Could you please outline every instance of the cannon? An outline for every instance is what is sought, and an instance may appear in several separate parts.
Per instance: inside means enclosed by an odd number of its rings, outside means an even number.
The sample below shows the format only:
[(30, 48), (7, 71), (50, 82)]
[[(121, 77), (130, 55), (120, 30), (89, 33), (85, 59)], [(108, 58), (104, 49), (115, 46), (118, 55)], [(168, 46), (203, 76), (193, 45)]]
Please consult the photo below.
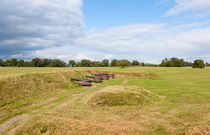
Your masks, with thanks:
[(107, 80), (109, 80), (109, 76), (107, 75), (100, 74), (96, 74), (94, 75), (99, 76)]
[(78, 81), (78, 84), (82, 86), (92, 86), (92, 83), (90, 82), (94, 82), (92, 80), (88, 79), (81, 79), (75, 78), (71, 78), (71, 81)]
[(72, 81), (83, 81), (90, 82), (94, 82), (92, 80), (88, 79), (81, 79), (75, 78), (71, 78)]
[(89, 76), (85, 76), (88, 78), (92, 78), (94, 82), (98, 83), (103, 82), (103, 79), (105, 79), (101, 77)]
[(115, 75), (113, 74), (102, 73), (102, 75), (107, 75), (111, 78), (115, 78)]

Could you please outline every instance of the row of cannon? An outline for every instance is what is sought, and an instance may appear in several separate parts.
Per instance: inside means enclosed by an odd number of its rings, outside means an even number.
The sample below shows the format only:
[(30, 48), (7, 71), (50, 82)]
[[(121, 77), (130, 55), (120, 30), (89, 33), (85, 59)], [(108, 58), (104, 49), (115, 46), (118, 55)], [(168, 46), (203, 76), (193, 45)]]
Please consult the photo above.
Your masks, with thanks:
[(95, 74), (95, 76), (86, 76), (86, 78), (92, 78), (90, 79), (83, 79), (75, 78), (71, 78), (71, 81), (78, 81), (78, 84), (82, 86), (92, 86), (92, 82), (101, 83), (102, 83), (104, 79), (109, 80), (109, 78), (115, 78), (115, 75), (113, 74), (109, 74), (103, 73), (101, 74)]

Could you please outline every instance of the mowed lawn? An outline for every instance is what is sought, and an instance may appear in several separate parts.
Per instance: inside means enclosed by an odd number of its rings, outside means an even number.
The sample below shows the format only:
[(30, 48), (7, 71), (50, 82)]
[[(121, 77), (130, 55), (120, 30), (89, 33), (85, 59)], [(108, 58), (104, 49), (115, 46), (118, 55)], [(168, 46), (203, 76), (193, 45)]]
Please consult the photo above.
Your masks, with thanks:
[[(151, 79), (139, 78), (119, 78), (107, 80), (102, 84), (95, 84), (91, 87), (85, 87), (77, 86), (76, 82), (73, 86), (63, 89), (48, 91), (46, 93), (39, 95), (25, 98), (11, 104), (0, 107), (0, 113), (4, 114), (0, 121), (3, 123), (15, 116), (23, 115), (25, 118), (15, 123), (6, 130), (3, 134), (25, 134), (29, 135), (36, 134), (91, 134), (138, 134), (147, 135), (194, 134), (206, 134), (210, 133), (210, 68), (201, 69), (183, 68), (140, 67), (120, 68), (111, 68), (90, 68), (0, 68), (0, 78), (4, 79), (25, 74), (48, 73), (54, 72), (58, 73), (62, 71), (68, 72), (76, 70), (78, 72), (88, 70), (110, 71), (129, 72), (149, 72), (158, 74), (158, 78)], [(117, 91), (120, 90), (135, 90), (133, 91), (144, 90), (153, 96), (148, 96), (152, 100), (139, 105), (117, 105), (111, 106), (107, 105), (103, 106), (90, 106), (89, 102), (91, 98), (99, 92)]]

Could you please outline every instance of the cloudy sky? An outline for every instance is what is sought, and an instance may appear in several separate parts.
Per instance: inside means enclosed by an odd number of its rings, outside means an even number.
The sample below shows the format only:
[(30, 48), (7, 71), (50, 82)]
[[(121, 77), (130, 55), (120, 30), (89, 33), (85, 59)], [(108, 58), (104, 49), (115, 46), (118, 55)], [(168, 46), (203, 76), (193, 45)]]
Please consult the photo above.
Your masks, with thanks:
[(97, 60), (108, 59), (121, 59), (138, 60), (144, 62), (159, 63), (164, 57), (181, 57), (189, 61), (196, 59), (203, 59), (210, 62), (210, 0), (0, 0), (0, 58), (5, 59), (15, 58), (28, 60), (36, 57), (45, 58), (57, 58), (66, 61), (70, 59), (80, 60), (83, 59)]

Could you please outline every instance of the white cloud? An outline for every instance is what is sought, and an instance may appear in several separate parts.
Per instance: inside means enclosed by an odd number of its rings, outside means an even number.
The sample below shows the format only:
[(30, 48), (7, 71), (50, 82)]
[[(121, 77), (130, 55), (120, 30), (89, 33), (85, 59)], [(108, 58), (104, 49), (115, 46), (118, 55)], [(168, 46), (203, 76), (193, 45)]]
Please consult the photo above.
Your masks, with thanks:
[(176, 15), (182, 12), (187, 11), (196, 12), (197, 14), (199, 13), (205, 15), (210, 15), (210, 1), (208, 0), (175, 0), (176, 5), (166, 13), (166, 16)]
[[(64, 60), (66, 62), (68, 62), (70, 59), (77, 60), (85, 59), (96, 60), (94, 55), (91, 56), (90, 53), (87, 53), (83, 51), (77, 49), (77, 48), (67, 46), (63, 46), (61, 47), (55, 47), (47, 48), (40, 50), (39, 50), (28, 52), (17, 54), (11, 56), (12, 58), (16, 58), (20, 59), (25, 58), (25, 59), (30, 58), (37, 58), (35, 57), (42, 58), (59, 59)], [(94, 53), (95, 52), (91, 52), (93, 55)]]
[(34, 51), (29, 54), (27, 53), (23, 55), (15, 55), (21, 58), (32, 58), (36, 57), (45, 58), (56, 58), (61, 59), (67, 62), (68, 60), (73, 59), (77, 60), (86, 59), (94, 60), (111, 59), (127, 59), (131, 60), (136, 59), (140, 61), (158, 63), (165, 57), (182, 57), (186, 59), (191, 61), (197, 58), (207, 58), (204, 60), (210, 60), (209, 54), (210, 52), (210, 37), (209, 39), (210, 31), (210, 27), (205, 23), (198, 23), (175, 26), (170, 27), (165, 24), (137, 24), (125, 26), (110, 28), (106, 30), (99, 32), (88, 33), (88, 34), (75, 40), (75, 44), (71, 47), (67, 46), (46, 48), (46, 49)]
[(84, 27), (82, 9), (82, 0), (0, 0), (0, 36), (0, 54), (9, 56), (14, 54), (30, 52), (31, 51), (41, 50), (46, 48), (67, 45), (72, 45), (75, 39), (83, 35), (83, 31)]
[[(194, 24), (168, 27), (166, 24), (138, 24), (119, 27), (111, 28), (107, 30), (100, 32), (96, 32), (89, 34), (82, 38), (78, 39), (76, 43), (81, 47), (86, 48), (90, 50), (95, 50), (95, 52), (102, 52), (108, 54), (110, 59), (117, 58), (121, 59), (124, 58), (131, 59), (135, 59), (139, 58), (139, 60), (143, 60), (147, 62), (152, 61), (159, 63), (162, 58), (167, 57), (184, 57), (186, 58), (191, 57), (195, 57), (209, 54), (210, 44), (210, 37), (209, 39), (210, 32), (210, 28), (204, 25), (205, 23), (202, 24), (196, 23)], [(106, 58), (103, 54), (100, 59)]]

